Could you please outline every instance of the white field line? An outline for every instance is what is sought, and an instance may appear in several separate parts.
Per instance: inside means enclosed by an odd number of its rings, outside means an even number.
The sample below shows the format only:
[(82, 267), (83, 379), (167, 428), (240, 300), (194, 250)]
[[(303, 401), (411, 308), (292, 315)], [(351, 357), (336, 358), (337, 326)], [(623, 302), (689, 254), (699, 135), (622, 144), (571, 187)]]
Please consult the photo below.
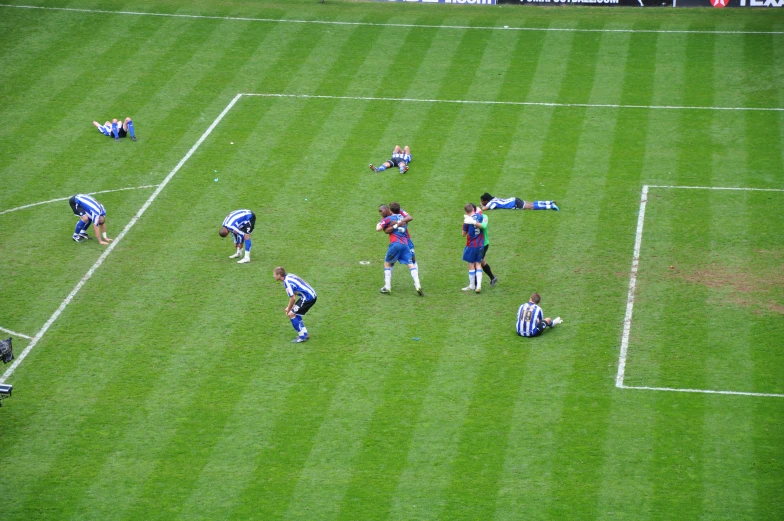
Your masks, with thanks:
[(690, 189), (752, 191), (784, 192), (784, 189), (746, 188), (738, 187), (714, 187), (692, 186), (658, 185), (644, 185), (642, 189), (630, 279), (623, 333), (619, 357), (618, 370), (616, 377), (616, 387), (622, 389), (661, 391), (729, 395), (736, 395), (766, 397), (784, 397), (784, 394), (744, 392), (740, 391), (707, 390), (642, 386), (630, 386), (624, 385), (625, 370), (635, 294), (636, 281), (638, 270), (645, 212), (649, 188)]
[(5, 383), (40, 340), (69, 304), (117, 245), (138, 221), (161, 192), (186, 162), (195, 152), (240, 98), (243, 94), (237, 94), (212, 123), (199, 139), (171, 171), (136, 214), (115, 239), (104, 251), (90, 269), (82, 278), (54, 312), (41, 329), (32, 339), (30, 343), (16, 359), (9, 369), (0, 378), (0, 384)]
[(506, 101), (469, 100), (455, 100), (408, 98), (382, 97), (342, 96), (296, 94), (267, 93), (244, 93), (245, 96), (289, 98), (376, 101), (435, 103), (490, 105), (531, 106), (556, 107), (628, 109), (667, 110), (694, 110), (717, 111), (751, 111), (774, 112), (784, 112), (784, 108), (778, 107), (729, 107), (707, 106), (679, 106), (657, 105), (634, 105), (574, 103), (540, 102)]
[[(2, 211), (0, 211), (0, 215), (25, 209), (45, 204), (67, 200), (72, 196), (67, 196), (69, 197), (58, 198), (26, 205)], [(142, 186), (122, 188), (120, 189), (106, 190), (88, 193), (87, 195), (91, 195), (115, 192), (157, 187), (160, 185), (142, 185)]]
[(2, 331), (11, 335), (21, 337), (30, 340), (33, 338), (31, 337), (11, 330), (6, 328), (0, 327), (0, 331)]
[(731, 395), (753, 396), (764, 397), (780, 397), (784, 398), (784, 394), (768, 393), (757, 393), (751, 392), (731, 391), (707, 390), (676, 388), (655, 387), (641, 386), (625, 386), (619, 386), (623, 389), (642, 390), (661, 391), (710, 394)]
[(627, 354), (633, 310), (637, 274), (639, 263), (639, 259), (643, 230), (645, 211), (647, 202), (648, 186), (644, 185), (642, 189), (641, 195), (636, 234), (627, 298), (627, 302), (622, 339), (619, 357), (618, 369), (616, 377), (616, 387), (622, 388), (624, 379)]
[(757, 35), (782, 35), (784, 31), (744, 31), (722, 30), (676, 30), (654, 29), (597, 29), (575, 28), (541, 27), (476, 26), (454, 25), (441, 25), (361, 22), (316, 20), (282, 19), (246, 17), (195, 15), (168, 13), (161, 13), (130, 11), (121, 11), (57, 7), (0, 4), (1, 7), (48, 10), (87, 13), (121, 15), (168, 17), (175, 18), (276, 23), (312, 24), (325, 25), (406, 28), (473, 30), (528, 31), (543, 31), (602, 33), (647, 33), (680, 34), (735, 35), (744, 34)]

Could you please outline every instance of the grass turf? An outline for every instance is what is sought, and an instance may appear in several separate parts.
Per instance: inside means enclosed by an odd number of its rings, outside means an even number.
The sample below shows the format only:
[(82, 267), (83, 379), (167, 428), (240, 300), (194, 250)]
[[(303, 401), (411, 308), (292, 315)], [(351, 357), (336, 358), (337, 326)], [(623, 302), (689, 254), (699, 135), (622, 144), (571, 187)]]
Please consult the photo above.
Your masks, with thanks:
[[(625, 109), (242, 97), (145, 213), (14, 374), (15, 395), (1, 409), (0, 519), (780, 519), (782, 513), (783, 399), (632, 391), (613, 388), (641, 186), (645, 184), (782, 188), (782, 114), (766, 112)], [(88, 191), (160, 183), (237, 92), (503, 101), (745, 107), (782, 107), (782, 35), (531, 31), (285, 23), (2, 8), (0, 20), (0, 210)], [(781, 392), (781, 194), (655, 191), (648, 206), (627, 383)], [(475, 26), (782, 31), (784, 18), (775, 11), (484, 8), (327, 2), (77, 2), (46, 6), (261, 18)], [(74, 220), (64, 201), (0, 215), (1, 326), (33, 335), (102, 252), (95, 241), (77, 245), (69, 239)], [(501, 282), (477, 296), (460, 293), (466, 277), (458, 226), (462, 205), (483, 193), (558, 201), (563, 211), (491, 213), (492, 244), (488, 259)], [(397, 200), (416, 217), (412, 225), (426, 298), (417, 297), (405, 269), (396, 268), (391, 297), (378, 296), (386, 238), (373, 231), (377, 204)], [(319, 292), (319, 303), (305, 319), (314, 339), (301, 347), (287, 343), (295, 335), (283, 313), (285, 295), (270, 273), (279, 264), (306, 278)], [(228, 211), (249, 206), (259, 215), (251, 265), (230, 262), (231, 245), (215, 233)], [(563, 315), (566, 324), (536, 340), (518, 339), (513, 330), (515, 309), (536, 289), (549, 316)], [(152, 191), (147, 189), (103, 194), (111, 237), (124, 228)], [(114, 143), (98, 134), (88, 122), (126, 114), (135, 118), (139, 141)], [(414, 157), (409, 174), (371, 174), (365, 165), (385, 159), (394, 144), (411, 144)]]

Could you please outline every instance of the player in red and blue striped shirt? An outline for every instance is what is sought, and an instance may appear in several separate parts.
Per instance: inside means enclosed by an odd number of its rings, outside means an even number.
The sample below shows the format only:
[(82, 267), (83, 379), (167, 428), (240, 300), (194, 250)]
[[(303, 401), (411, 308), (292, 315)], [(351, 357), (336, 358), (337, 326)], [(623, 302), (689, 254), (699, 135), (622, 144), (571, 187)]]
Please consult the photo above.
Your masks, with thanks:
[(481, 263), (484, 255), (484, 231), (478, 224), (482, 222), (483, 216), (476, 211), (476, 207), (471, 202), (464, 206), (465, 213), (462, 234), (466, 239), (466, 245), (463, 255), (463, 260), (468, 263), (469, 277), (469, 285), (468, 289), (480, 293), (481, 291), (482, 275)]
[(397, 262), (408, 265), (418, 296), (424, 296), (418, 276), (418, 268), (412, 257), (412, 250), (409, 242), (407, 230), (407, 222), (400, 213), (393, 213), (388, 205), (382, 205), (378, 208), (383, 220), (376, 225), (376, 231), (383, 231), (390, 235), (390, 242), (385, 259), (384, 268), (385, 285), (381, 288), (380, 293), (385, 294), (391, 294), (391, 281), (393, 265)]

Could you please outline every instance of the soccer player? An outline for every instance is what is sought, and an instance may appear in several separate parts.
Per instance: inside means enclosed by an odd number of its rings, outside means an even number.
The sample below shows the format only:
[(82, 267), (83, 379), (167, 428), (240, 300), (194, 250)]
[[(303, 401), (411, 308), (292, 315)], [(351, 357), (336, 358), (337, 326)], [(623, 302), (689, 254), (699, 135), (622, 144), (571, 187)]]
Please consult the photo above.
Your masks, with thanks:
[(369, 168), (374, 172), (381, 172), (392, 167), (398, 167), (400, 173), (405, 174), (408, 170), (408, 165), (412, 160), (409, 146), (406, 146), (402, 149), (396, 145), (390, 159), (386, 161), (378, 167), (374, 167), (374, 165), (370, 163)]
[(297, 336), (291, 343), (301, 343), (307, 341), (310, 337), (303, 321), (302, 316), (306, 314), (317, 301), (317, 297), (316, 293), (310, 285), (298, 276), (293, 274), (288, 274), (284, 267), (276, 267), (273, 271), (274, 279), (282, 282), (289, 298), (288, 304), (284, 310), (291, 322), (294, 328), (297, 332)]
[(390, 210), (394, 214), (400, 214), (402, 217), (402, 222), (406, 224), (406, 236), (407, 236), (411, 253), (411, 258), (414, 265), (417, 265), (415, 254), (414, 244), (411, 238), (409, 229), (407, 224), (413, 220), (412, 216), (404, 210), (402, 210), (399, 203), (394, 202), (389, 205)]
[(476, 211), (476, 206), (472, 203), (467, 203), (464, 207), (465, 213), (462, 234), (467, 240), (462, 259), (468, 263), (469, 277), (469, 286), (462, 288), (465, 291), (474, 291), (481, 294), (482, 273), (481, 264), (484, 253), (485, 238), (483, 230), (479, 225), (483, 220), (483, 215)]
[(89, 239), (86, 229), (91, 224), (93, 224), (95, 236), (98, 240), (99, 244), (108, 245), (113, 239), (108, 238), (106, 230), (105, 221), (106, 212), (104, 206), (95, 199), (89, 195), (82, 194), (78, 194), (69, 198), (69, 204), (74, 214), (79, 217), (72, 239), (76, 242), (81, 242)]
[[(486, 261), (486, 257), (490, 244), (490, 238), (488, 232), (489, 216), (483, 214), (482, 222), (477, 224), (483, 229), (485, 240), (485, 244), (481, 264), (483, 272), (489, 276), (491, 280), (489, 285), (494, 286), (497, 284), (498, 280), (494, 275), (490, 266)], [(468, 287), (462, 289), (467, 292), (472, 288)], [(472, 204), (475, 210), (477, 210), (476, 206)], [(481, 213), (480, 209), (477, 213)]]
[(539, 293), (533, 293), (530, 298), (529, 302), (520, 306), (517, 316), (517, 335), (527, 337), (534, 337), (540, 335), (547, 327), (552, 328), (564, 321), (559, 317), (552, 319), (543, 317), (543, 310), (539, 307), (540, 297)]
[(484, 193), (480, 198), (481, 202), (481, 209), (484, 211), (496, 209), (547, 210), (551, 210), (559, 211), (559, 208), (554, 200), (528, 202), (516, 197), (508, 198), (498, 198), (494, 197), (488, 193)]
[(237, 263), (249, 263), (252, 243), (250, 236), (254, 229), (256, 218), (255, 214), (248, 209), (232, 211), (224, 220), (219, 232), (220, 237), (226, 237), (231, 232), (233, 236), (236, 252), (228, 258), (234, 259), (242, 256), (242, 248), (244, 242), (244, 256)]
[(125, 138), (129, 133), (132, 141), (136, 142), (134, 127), (132, 119), (128, 116), (121, 124), (116, 118), (112, 120), (112, 122), (107, 121), (104, 125), (100, 125), (97, 121), (93, 121), (93, 125), (104, 135), (108, 137), (113, 137), (117, 142), (121, 138)]
[(376, 225), (376, 231), (383, 231), (390, 236), (390, 242), (385, 259), (384, 268), (385, 285), (380, 290), (381, 294), (391, 294), (391, 286), (392, 270), (396, 262), (408, 265), (418, 296), (424, 296), (418, 276), (418, 266), (413, 262), (411, 249), (407, 235), (407, 224), (403, 219), (402, 215), (393, 213), (388, 205), (382, 205), (378, 208), (383, 220)]

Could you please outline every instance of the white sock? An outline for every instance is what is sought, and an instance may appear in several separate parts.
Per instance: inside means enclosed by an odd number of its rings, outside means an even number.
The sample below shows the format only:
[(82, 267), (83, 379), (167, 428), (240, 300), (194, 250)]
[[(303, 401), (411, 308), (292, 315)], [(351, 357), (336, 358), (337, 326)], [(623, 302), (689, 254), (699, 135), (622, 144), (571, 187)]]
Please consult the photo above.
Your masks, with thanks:
[(246, 250), (245, 253), (244, 257), (248, 259), (250, 259), (250, 251)]
[(483, 273), (483, 272), (480, 268), (480, 270), (476, 270), (476, 287), (477, 289), (481, 288), (482, 279)]
[(476, 271), (470, 270), (469, 273), (469, 285), (472, 289), (476, 287)]
[(415, 267), (409, 270), (414, 281), (415, 287), (416, 288), (420, 288), (420, 283), (418, 275), (418, 269)]
[(385, 286), (384, 286), (387, 290), (391, 290), (392, 268), (385, 268), (384, 273)]

